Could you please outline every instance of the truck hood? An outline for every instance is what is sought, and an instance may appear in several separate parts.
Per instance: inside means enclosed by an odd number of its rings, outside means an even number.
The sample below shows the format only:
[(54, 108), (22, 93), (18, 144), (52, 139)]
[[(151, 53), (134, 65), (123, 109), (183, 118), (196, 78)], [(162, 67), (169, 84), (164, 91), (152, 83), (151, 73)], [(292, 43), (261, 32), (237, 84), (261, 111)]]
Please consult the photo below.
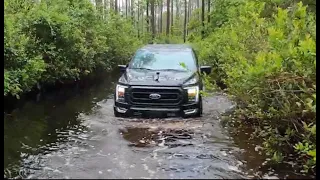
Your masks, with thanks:
[[(151, 70), (137, 69), (131, 69), (127, 68), (125, 72), (126, 73), (123, 73), (119, 80), (120, 83), (123, 83), (128, 85), (149, 86), (181, 86), (194, 77), (198, 78), (197, 74), (196, 72), (186, 71), (163, 70), (157, 71)], [(157, 72), (159, 73), (159, 79), (157, 73)]]

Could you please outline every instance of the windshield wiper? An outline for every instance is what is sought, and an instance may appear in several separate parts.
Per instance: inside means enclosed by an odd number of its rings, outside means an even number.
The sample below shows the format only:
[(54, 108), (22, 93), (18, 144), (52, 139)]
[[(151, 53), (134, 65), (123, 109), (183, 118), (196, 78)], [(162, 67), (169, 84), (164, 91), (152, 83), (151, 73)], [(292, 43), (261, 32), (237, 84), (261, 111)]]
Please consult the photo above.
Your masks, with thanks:
[(134, 69), (147, 70), (153, 70), (155, 69), (143, 68), (131, 68), (129, 69)]
[(177, 69), (160, 69), (157, 71), (185, 71), (187, 70)]
[(159, 71), (178, 71), (183, 72), (188, 70), (178, 69), (169, 69), (171, 68), (165, 69), (156, 69), (144, 68), (140, 67), (142, 68), (129, 68), (132, 69), (137, 69), (144, 70)]

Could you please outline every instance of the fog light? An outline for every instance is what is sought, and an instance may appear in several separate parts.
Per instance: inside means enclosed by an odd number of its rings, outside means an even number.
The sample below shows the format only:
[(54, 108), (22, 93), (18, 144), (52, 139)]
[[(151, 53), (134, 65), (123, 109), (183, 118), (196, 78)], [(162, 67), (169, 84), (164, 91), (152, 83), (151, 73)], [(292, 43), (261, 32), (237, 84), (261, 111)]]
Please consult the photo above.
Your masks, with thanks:
[(126, 108), (122, 108), (118, 107), (116, 108), (117, 112), (122, 113), (126, 113), (127, 109)]
[(197, 112), (199, 110), (197, 109), (187, 109), (189, 110), (184, 110), (184, 114), (188, 115), (189, 114), (193, 114)]

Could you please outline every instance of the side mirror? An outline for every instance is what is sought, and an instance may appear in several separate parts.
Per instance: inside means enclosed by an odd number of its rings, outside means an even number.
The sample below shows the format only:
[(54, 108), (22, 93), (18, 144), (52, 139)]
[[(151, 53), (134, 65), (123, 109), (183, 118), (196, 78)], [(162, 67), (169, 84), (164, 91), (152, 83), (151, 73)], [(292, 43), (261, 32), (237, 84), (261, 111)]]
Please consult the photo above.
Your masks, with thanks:
[(203, 73), (207, 74), (207, 75), (211, 73), (212, 67), (210, 66), (201, 66), (200, 68), (200, 72)]
[(126, 71), (127, 65), (118, 65), (120, 72), (123, 73)]

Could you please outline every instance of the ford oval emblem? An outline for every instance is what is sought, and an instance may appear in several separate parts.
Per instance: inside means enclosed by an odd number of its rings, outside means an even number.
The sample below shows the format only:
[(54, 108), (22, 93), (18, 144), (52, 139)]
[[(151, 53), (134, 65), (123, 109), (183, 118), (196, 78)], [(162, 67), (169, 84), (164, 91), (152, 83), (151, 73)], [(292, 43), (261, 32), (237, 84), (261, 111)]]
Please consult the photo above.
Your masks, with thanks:
[(149, 98), (152, 99), (156, 100), (161, 98), (161, 95), (159, 94), (151, 94), (150, 93)]

